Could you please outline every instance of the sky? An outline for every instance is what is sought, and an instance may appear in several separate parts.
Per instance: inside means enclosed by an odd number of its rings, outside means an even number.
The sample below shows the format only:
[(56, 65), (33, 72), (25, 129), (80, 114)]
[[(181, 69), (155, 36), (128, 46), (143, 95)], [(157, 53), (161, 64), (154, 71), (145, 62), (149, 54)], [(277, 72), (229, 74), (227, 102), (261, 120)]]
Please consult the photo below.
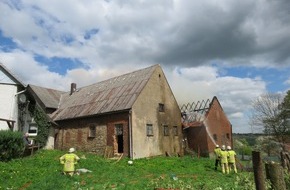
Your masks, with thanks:
[(233, 133), (243, 133), (260, 132), (254, 127), (248, 124), (253, 100), (266, 93), (284, 93), (290, 89), (290, 0), (245, 0), (241, 1), (223, 0), (197, 0), (193, 1), (171, 0), (73, 0), (0, 0), (0, 62), (4, 65), (25, 84), (31, 84), (66, 91), (70, 91), (70, 83), (75, 82), (79, 88), (123, 74), (148, 67), (156, 64), (160, 64), (179, 105), (210, 99), (216, 96), (233, 127)]

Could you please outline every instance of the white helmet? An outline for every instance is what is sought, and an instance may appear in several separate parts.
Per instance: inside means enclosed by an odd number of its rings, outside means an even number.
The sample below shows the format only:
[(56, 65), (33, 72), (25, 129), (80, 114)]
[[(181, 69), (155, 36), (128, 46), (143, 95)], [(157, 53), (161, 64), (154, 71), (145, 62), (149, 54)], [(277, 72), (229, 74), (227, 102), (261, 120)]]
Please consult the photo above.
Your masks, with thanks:
[(231, 146), (227, 146), (227, 149), (230, 150), (231, 150)]
[(216, 148), (219, 148), (219, 145), (217, 143)]
[(68, 152), (71, 153), (75, 152), (75, 148), (70, 148)]
[(225, 145), (222, 145), (222, 148), (220, 149), (225, 150), (226, 149)]

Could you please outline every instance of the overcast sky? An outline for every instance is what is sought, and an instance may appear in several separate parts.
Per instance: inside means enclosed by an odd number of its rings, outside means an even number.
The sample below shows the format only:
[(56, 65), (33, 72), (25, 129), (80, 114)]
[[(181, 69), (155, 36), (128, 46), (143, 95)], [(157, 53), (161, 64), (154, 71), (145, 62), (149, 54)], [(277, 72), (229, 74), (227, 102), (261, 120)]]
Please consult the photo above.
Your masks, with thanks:
[(216, 95), (233, 127), (233, 132), (238, 133), (252, 132), (252, 127), (247, 123), (252, 100), (267, 92), (276, 93), (283, 93), (290, 89), (290, 0), (245, 0), (241, 1), (225, 0), (197, 0), (193, 1), (171, 0), (80, 0), (0, 0), (0, 61), (25, 84), (32, 84), (60, 90), (69, 91), (71, 82), (76, 82), (79, 87), (89, 85), (116, 76), (157, 64), (161, 65), (174, 94), (180, 105), (201, 100), (211, 99)]

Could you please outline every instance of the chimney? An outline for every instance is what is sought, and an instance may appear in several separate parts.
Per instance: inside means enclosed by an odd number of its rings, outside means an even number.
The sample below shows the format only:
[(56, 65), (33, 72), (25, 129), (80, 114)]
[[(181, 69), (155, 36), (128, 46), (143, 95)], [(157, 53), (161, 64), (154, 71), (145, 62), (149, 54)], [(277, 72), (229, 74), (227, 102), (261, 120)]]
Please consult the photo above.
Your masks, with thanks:
[(76, 90), (76, 83), (71, 83), (71, 87), (70, 94), (71, 96)]

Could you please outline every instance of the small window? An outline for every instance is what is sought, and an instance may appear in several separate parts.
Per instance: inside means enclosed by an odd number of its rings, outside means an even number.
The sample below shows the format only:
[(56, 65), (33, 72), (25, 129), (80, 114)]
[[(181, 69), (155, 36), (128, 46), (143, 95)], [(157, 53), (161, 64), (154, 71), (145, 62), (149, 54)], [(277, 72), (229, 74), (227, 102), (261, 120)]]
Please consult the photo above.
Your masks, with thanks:
[(177, 126), (173, 126), (173, 132), (174, 136), (178, 136), (178, 127)]
[(159, 112), (164, 112), (165, 108), (164, 104), (159, 103)]
[(226, 135), (227, 139), (230, 139), (230, 136), (228, 132)]
[(38, 128), (36, 124), (30, 124), (28, 132), (29, 134), (29, 136), (37, 136), (38, 130)]
[(115, 127), (115, 135), (119, 136), (117, 135), (123, 135), (123, 124), (116, 124)]
[(30, 137), (34, 137), (37, 136), (38, 131), (38, 127), (36, 122), (35, 122), (34, 118), (32, 118), (30, 123), (29, 124), (28, 132)]
[(96, 137), (96, 126), (93, 124), (92, 123), (89, 127), (89, 137), (92, 138)]
[(219, 140), (217, 139), (217, 135), (215, 134), (213, 134), (213, 137), (215, 141)]
[(168, 125), (164, 125), (163, 127), (164, 131), (164, 136), (169, 136), (169, 129)]
[(153, 125), (151, 124), (147, 124), (146, 126), (147, 136), (153, 136)]

